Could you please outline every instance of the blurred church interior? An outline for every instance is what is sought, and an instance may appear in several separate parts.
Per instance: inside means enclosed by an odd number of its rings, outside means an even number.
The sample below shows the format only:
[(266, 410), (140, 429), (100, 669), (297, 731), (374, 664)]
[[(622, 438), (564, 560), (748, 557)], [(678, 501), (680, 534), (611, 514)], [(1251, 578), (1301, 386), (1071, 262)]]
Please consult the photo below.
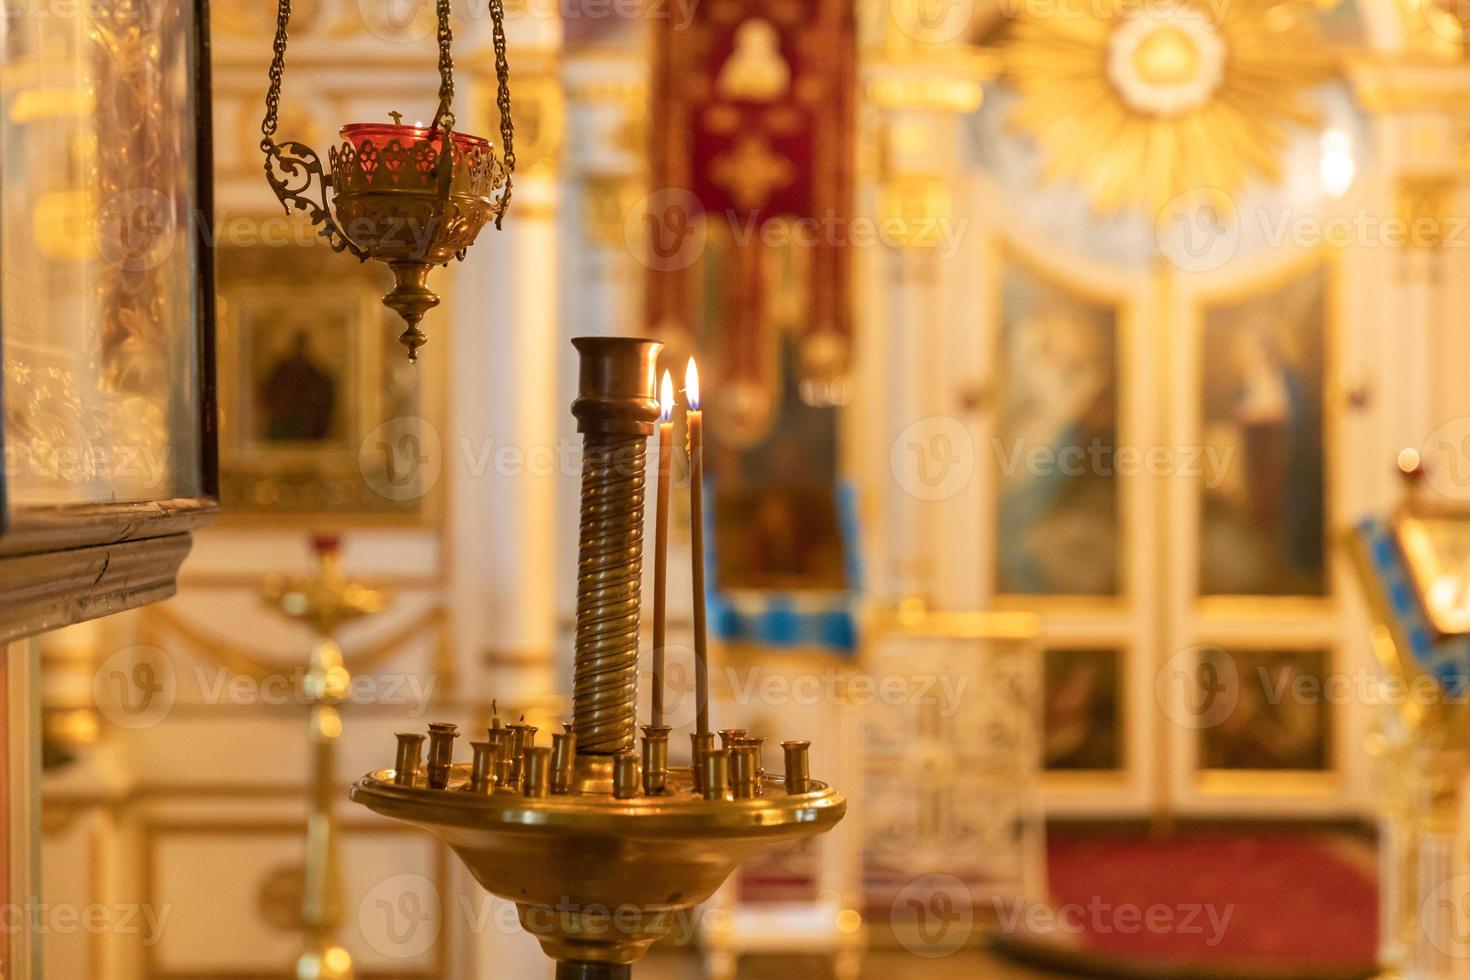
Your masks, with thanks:
[[(756, 780), (784, 778), (781, 738), (809, 740), (811, 773), (847, 801), (840, 824), (754, 851), (706, 902), (675, 909), (667, 935), (631, 968), (641, 978), (909, 977), (1469, 978), (1470, 965), (1470, 328), (1470, 9), (1456, 0), (505, 0), (130, 0), (5, 2), (0, 27), (0, 401), (0, 650), (4, 650), (0, 977), (70, 980), (550, 980), (554, 969), (517, 906), (442, 838), (347, 797), (358, 778), (394, 765), (395, 735), (457, 724), (459, 756), (501, 720), (588, 740), (582, 708), (589, 544), (577, 338), (650, 337), (675, 388), (666, 452), (650, 442), (641, 585), (632, 591), (638, 722), (671, 728), (669, 761), (699, 779), (705, 693), (713, 728), (756, 732)], [(347, 165), (489, 180), (496, 198), (427, 275), (439, 303), (407, 317), (383, 301), (404, 268), (358, 257)], [(465, 149), (485, 171), (445, 170), (339, 130), (354, 121)], [(621, 966), (564, 967), (557, 977), (625, 977)]]

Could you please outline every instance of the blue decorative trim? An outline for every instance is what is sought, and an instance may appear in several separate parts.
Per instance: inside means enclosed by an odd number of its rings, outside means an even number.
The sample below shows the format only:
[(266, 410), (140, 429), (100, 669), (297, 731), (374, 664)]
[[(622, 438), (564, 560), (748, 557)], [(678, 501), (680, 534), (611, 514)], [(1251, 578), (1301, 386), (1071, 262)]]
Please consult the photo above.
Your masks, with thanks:
[(818, 648), (842, 656), (854, 656), (859, 646), (857, 610), (863, 575), (860, 553), (860, 532), (856, 490), (850, 485), (842, 482), (834, 489), (839, 530), (843, 542), (846, 590), (826, 593), (782, 592), (734, 592), (721, 589), (717, 573), (717, 548), (712, 487), (706, 486), (705, 538), (706, 542), (705, 569), (708, 592), (708, 622), (711, 633), (722, 641), (757, 644), (774, 650)]
[(1398, 631), (1408, 641), (1410, 658), (1427, 674), (1432, 677), (1451, 695), (1460, 696), (1470, 687), (1470, 638), (1458, 637), (1436, 643), (1426, 615), (1391, 524), (1384, 519), (1370, 518), (1358, 524), (1358, 532), (1367, 543), (1371, 564)]

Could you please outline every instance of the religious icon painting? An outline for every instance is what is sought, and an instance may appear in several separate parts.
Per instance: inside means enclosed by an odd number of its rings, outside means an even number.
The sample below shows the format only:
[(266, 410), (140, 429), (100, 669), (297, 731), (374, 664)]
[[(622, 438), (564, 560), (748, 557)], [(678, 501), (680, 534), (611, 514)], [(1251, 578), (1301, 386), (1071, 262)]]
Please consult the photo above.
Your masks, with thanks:
[(295, 291), (289, 289), (263, 293), (257, 290), (239, 312), (248, 392), (236, 404), (246, 436), (243, 444), (248, 452), (288, 447), (311, 448), (343, 447), (350, 438), (354, 390), (345, 384), (355, 369), (351, 339), (358, 311), (336, 305), (339, 295), (316, 295), (311, 302)]
[(1201, 351), (1201, 444), (1206, 456), (1221, 461), (1200, 484), (1199, 592), (1203, 595), (1323, 597), (1330, 592), (1327, 557), (1327, 466), (1324, 410), (1327, 272), (1319, 266), (1310, 273), (1255, 296), (1205, 310)]
[(377, 302), (387, 286), (370, 265), (327, 269), (334, 252), (316, 245), (285, 248), (231, 247), (218, 252), (221, 386), (221, 484), (227, 519), (249, 521), (253, 515), (272, 515), (269, 520), (313, 526), (364, 523), (418, 523), (427, 516), (433, 487), (401, 466), (383, 465), (428, 455), (425, 449), (400, 454), (399, 441), (428, 438), (420, 398), (420, 373), (430, 365), (412, 366), (403, 359), (388, 323), (393, 315)]
[(1218, 687), (1205, 724), (1198, 728), (1198, 769), (1210, 771), (1324, 771), (1332, 769), (1332, 718), (1328, 682), (1331, 669), (1331, 651), (1320, 649), (1215, 649), (1207, 652)]
[(1003, 595), (1116, 597), (1123, 589), (1120, 485), (1114, 458), (1119, 442), (1119, 313), (1116, 306), (1079, 294), (1014, 262), (1007, 262), (1002, 275), (998, 362), (997, 418), (992, 444), (998, 491), (996, 519), (996, 588)]
[(1048, 771), (1081, 772), (1121, 770), (1125, 768), (1122, 665), (1123, 652), (1115, 649), (1054, 649), (1046, 650), (1044, 661), (1043, 706), (1043, 764)]

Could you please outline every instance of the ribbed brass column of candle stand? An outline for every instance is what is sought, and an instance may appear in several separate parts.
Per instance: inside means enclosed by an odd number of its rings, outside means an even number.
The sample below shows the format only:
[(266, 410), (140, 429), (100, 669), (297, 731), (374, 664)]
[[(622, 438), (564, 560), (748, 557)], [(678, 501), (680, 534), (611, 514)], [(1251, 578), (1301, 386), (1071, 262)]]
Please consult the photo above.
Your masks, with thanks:
[(647, 443), (659, 414), (655, 391), (656, 357), (662, 345), (655, 341), (612, 337), (575, 339), (573, 343), (581, 356), (579, 388), (572, 410), (584, 439), (573, 699), (573, 722), (579, 755), (610, 757), (634, 750), (637, 730), (636, 708)]

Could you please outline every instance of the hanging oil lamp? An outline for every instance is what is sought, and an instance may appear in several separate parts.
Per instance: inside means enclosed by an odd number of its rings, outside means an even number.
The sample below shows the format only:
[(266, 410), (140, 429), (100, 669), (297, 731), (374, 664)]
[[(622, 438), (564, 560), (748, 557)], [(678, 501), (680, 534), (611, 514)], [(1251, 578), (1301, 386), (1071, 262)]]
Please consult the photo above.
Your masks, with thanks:
[(267, 181), (287, 211), (303, 210), (334, 250), (386, 263), (393, 274), (395, 285), (382, 301), (404, 319), (405, 327), (399, 338), (412, 360), (428, 338), (419, 327), (424, 314), (441, 300), (426, 284), (430, 268), (462, 257), (491, 217), (499, 228), (510, 201), (515, 164), (502, 0), (490, 0), (504, 160), (487, 139), (454, 131), (451, 0), (437, 0), (440, 89), (437, 111), (429, 127), (404, 125), (398, 112), (390, 113), (393, 123), (351, 123), (340, 128), (341, 143), (330, 148), (326, 169), (316, 151), (297, 141), (275, 141), (292, 3), (280, 0), (261, 145)]

